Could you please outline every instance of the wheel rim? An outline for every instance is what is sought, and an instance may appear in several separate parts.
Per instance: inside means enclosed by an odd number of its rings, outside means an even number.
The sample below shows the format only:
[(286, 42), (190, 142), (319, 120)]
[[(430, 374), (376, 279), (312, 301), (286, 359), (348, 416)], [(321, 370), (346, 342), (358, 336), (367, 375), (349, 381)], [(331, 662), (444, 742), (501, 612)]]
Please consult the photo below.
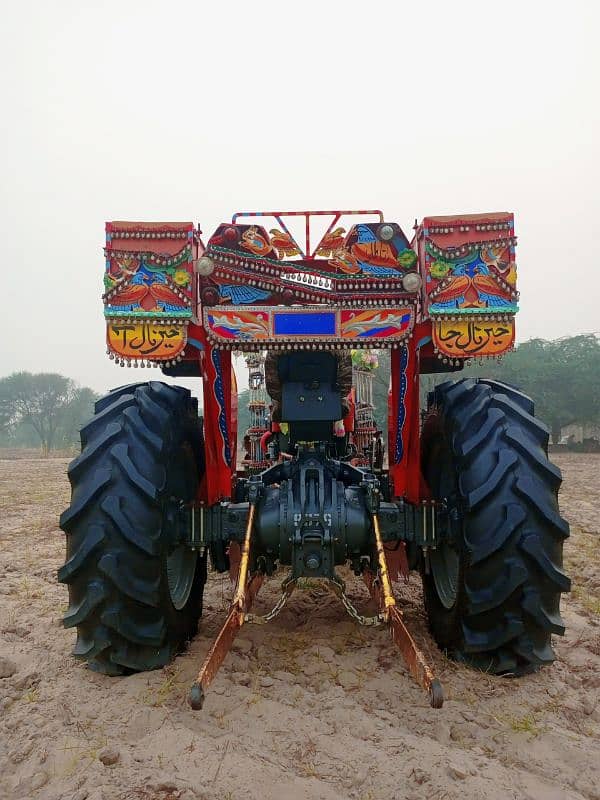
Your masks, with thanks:
[[(440, 602), (448, 610), (454, 606), (457, 600), (459, 588), (460, 556), (456, 549), (447, 543), (442, 543), (437, 548), (430, 551), (430, 563), (432, 575)], [(448, 448), (443, 446), (438, 452), (438, 471), (433, 486), (436, 498), (448, 500), (455, 495), (455, 478), (452, 458)]]
[(174, 550), (167, 558), (167, 575), (170, 598), (173, 605), (177, 610), (181, 610), (186, 604), (189, 598), (194, 580), (198, 555), (197, 551), (191, 551), (186, 547), (182, 545)]

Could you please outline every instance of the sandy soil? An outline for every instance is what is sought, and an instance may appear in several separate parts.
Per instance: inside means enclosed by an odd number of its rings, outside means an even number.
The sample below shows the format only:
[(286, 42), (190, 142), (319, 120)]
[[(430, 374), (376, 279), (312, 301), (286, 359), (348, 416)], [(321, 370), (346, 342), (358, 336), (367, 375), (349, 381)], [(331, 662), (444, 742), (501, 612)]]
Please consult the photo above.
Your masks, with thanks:
[[(600, 509), (600, 456), (559, 454), (556, 460), (564, 471), (563, 508), (573, 529), (565, 554), (575, 591), (563, 604), (568, 636), (555, 642), (559, 661), (536, 675), (510, 680), (485, 676), (449, 662), (436, 649), (426, 631), (418, 580), (399, 588), (409, 625), (444, 683), (447, 699), (442, 711), (434, 711), (406, 671), (385, 630), (357, 629), (335, 598), (314, 586), (293, 596), (286, 610), (268, 626), (246, 626), (214, 683), (203, 712), (192, 712), (185, 703), (185, 693), (223, 617), (230, 591), (228, 579), (210, 576), (201, 633), (176, 663), (161, 671), (113, 679), (92, 673), (69, 655), (75, 634), (62, 628), (61, 617), (67, 602), (67, 589), (56, 582), (56, 571), (64, 557), (64, 541), (56, 520), (68, 501), (67, 459), (0, 460), (0, 676), (0, 726), (0, 797), (86, 800), (271, 800), (305, 798), (364, 800), (474, 798), (600, 798)], [(278, 582), (273, 579), (261, 592), (261, 607), (268, 608), (277, 596)], [(350, 582), (357, 603), (366, 593), (359, 582)]]

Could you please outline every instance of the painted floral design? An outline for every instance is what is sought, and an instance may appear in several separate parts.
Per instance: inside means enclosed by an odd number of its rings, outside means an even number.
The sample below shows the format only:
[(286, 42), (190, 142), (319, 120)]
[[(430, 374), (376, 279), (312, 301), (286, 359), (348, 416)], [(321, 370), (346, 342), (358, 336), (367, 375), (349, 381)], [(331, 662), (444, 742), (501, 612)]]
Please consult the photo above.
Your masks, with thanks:
[(429, 270), (431, 277), (437, 280), (444, 278), (450, 270), (451, 266), (448, 262), (438, 260), (431, 263)]
[(400, 267), (404, 269), (410, 269), (416, 264), (417, 260), (417, 255), (412, 249), (406, 248), (399, 253), (397, 257), (397, 262)]
[(351, 354), (352, 362), (353, 366), (358, 369), (368, 370), (371, 371), (379, 367), (377, 353), (373, 351), (361, 350), (353, 350)]
[(183, 270), (176, 270), (173, 277), (174, 282), (179, 286), (187, 286), (190, 281), (190, 277), (187, 271)]

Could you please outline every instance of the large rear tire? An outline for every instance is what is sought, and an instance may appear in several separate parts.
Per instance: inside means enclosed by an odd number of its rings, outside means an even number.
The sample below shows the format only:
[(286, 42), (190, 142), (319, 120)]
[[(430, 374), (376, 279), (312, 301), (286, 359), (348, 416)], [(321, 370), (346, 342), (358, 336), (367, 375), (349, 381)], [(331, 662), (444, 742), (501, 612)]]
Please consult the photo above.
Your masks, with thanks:
[(155, 382), (120, 387), (96, 402), (94, 418), (81, 430), (82, 452), (69, 466), (68, 473), (72, 488), (72, 505), (62, 514), (60, 523), (67, 536), (67, 558), (57, 577), (68, 585), (70, 604), (64, 618), (65, 627), (78, 627), (74, 656), (87, 661), (90, 668), (111, 675), (164, 667), (195, 633), (202, 610), (202, 598), (206, 575), (206, 555), (201, 556), (176, 541), (177, 507), (192, 500), (204, 468), (202, 433), (196, 402), (187, 389)]
[(561, 592), (569, 591), (570, 581), (562, 570), (563, 541), (569, 534), (569, 526), (559, 513), (557, 495), (561, 480), (561, 471), (547, 459), (548, 429), (533, 417), (533, 401), (512, 387), (495, 381), (470, 379), (441, 383), (429, 396), (429, 406), (422, 433), (422, 470), (436, 499), (445, 499), (455, 520), (455, 540), (431, 551), (422, 571), (425, 601), (431, 630), (440, 648), (456, 659), (497, 674), (522, 674), (554, 661), (550, 635), (565, 633), (559, 610)]

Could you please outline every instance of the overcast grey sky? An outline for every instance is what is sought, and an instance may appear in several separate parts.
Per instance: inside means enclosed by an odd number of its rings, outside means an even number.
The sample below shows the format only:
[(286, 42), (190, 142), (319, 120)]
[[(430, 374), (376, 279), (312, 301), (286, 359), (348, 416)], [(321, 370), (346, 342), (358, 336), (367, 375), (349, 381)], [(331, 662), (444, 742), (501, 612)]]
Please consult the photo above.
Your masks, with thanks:
[(133, 373), (114, 366), (106, 357), (101, 299), (103, 224), (108, 219), (200, 221), (206, 234), (238, 209), (380, 208), (409, 234), (415, 216), (510, 209), (515, 212), (522, 311), (517, 318), (518, 340), (599, 331), (598, 221), (600, 217), (599, 4), (595, 0), (562, 2), (418, 2), (200, 2), (138, 0), (3, 2), (0, 33), (1, 152), (0, 219), (3, 252), (0, 377), (16, 370), (58, 371), (100, 391), (132, 379)]

